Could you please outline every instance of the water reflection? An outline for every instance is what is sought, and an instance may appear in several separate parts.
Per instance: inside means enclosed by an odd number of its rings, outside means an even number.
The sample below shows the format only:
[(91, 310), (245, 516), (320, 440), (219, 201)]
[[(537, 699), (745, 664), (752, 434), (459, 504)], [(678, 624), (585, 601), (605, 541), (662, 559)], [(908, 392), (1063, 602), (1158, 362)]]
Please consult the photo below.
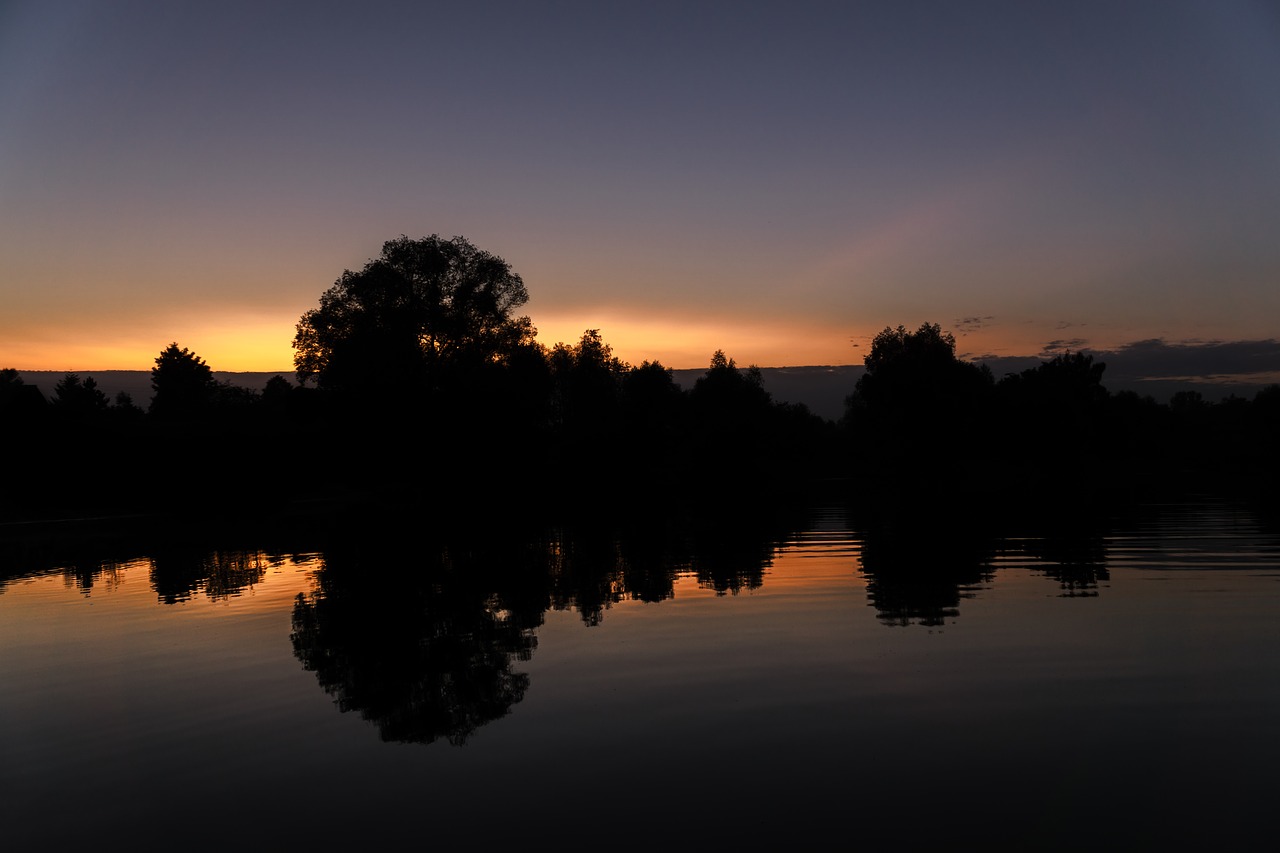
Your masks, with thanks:
[(877, 610), (877, 617), (882, 623), (901, 626), (913, 625), (940, 626), (957, 617), (961, 600), (972, 596), (992, 579), (991, 561), (995, 548), (994, 540), (943, 526), (918, 530), (891, 530), (869, 529), (863, 533), (862, 572), (866, 579), (868, 604)]
[(673, 596), (675, 580), (682, 575), (695, 575), (701, 586), (722, 595), (760, 588), (777, 549), (807, 524), (807, 514), (735, 506), (682, 515), (664, 513), (634, 514), (616, 521), (582, 520), (559, 528), (546, 543), (551, 589), (550, 608), (576, 610), (587, 625), (598, 625), (609, 608), (622, 600), (662, 601)]
[(1110, 581), (1110, 574), (1106, 565), (1106, 544), (1103, 532), (1085, 529), (1071, 533), (1060, 531), (1047, 534), (1040, 538), (1028, 538), (1019, 541), (1020, 550), (1035, 561), (1039, 570), (1048, 578), (1059, 583), (1062, 598), (1097, 597), (1100, 585)]
[(64, 540), (44, 535), (33, 535), (23, 528), (18, 527), (6, 531), (9, 535), (0, 538), (0, 594), (10, 581), (50, 574), (60, 575), (68, 586), (88, 595), (97, 585), (102, 584), (109, 589), (117, 585), (124, 571), (134, 560), (117, 549), (103, 547), (101, 542), (70, 537)]
[[(1275, 628), (1277, 537), (1240, 513), (1160, 515), (1133, 524), (870, 525), (841, 508), (795, 525), (746, 517), (582, 520), (546, 530), (493, 517), (462, 526), (348, 518), (285, 543), (233, 538), (215, 548), (160, 543), (73, 554), (64, 541), (49, 562), (6, 566), (6, 578), (46, 577), (9, 585), (0, 599), (1, 716), (9, 723), (15, 809), (45, 826), (74, 826), (81, 845), (102, 825), (183, 831), (185, 793), (201, 785), (231, 791), (249, 778), (286, 799), (260, 814), (279, 823), (245, 836), (332, 846), (380, 826), (379, 847), (418, 837), (423, 821), (456, 830), (453, 846), (475, 846), (498, 798), (503, 826), (533, 825), (556, 810), (558, 792), (577, 784), (606, 838), (613, 806), (651, 796), (677, 767), (711, 804), (624, 839), (651, 847), (666, 836), (726, 841), (705, 814), (727, 814), (773, 785), (777, 820), (734, 822), (738, 847), (784, 840), (805, 814), (810, 837), (847, 830), (849, 802), (862, 802), (877, 843), (927, 813), (934, 828), (960, 826), (1004, 780), (1023, 779), (994, 832), (998, 840), (1052, 839), (1072, 826), (1067, 847), (1084, 846), (1118, 824), (1122, 842), (1142, 841), (1168, 802), (1205, 817), (1189, 837), (1206, 842), (1243, 802), (1251, 815), (1265, 815), (1279, 697)], [(941, 757), (972, 776), (962, 795), (924, 791), (918, 770)], [(123, 768), (141, 779), (171, 780), (139, 803), (97, 797)], [(61, 823), (43, 792), (69, 787), (92, 811)], [(319, 789), (342, 804), (338, 821), (298, 823)], [(275, 571), (282, 545), (313, 553), (304, 567)], [(378, 740), (435, 743), (431, 750), (389, 748)], [(548, 784), (521, 787), (532, 766)], [(238, 589), (255, 595), (224, 607)], [(599, 777), (583, 789), (582, 767)]]
[[(480, 728), (510, 713), (529, 691), (529, 676), (519, 669), (537, 649), (537, 632), (548, 609), (574, 611), (586, 626), (600, 626), (613, 606), (625, 601), (661, 602), (674, 596), (682, 578), (724, 597), (760, 590), (767, 594), (778, 554), (816, 526), (810, 514), (735, 507), (697, 513), (634, 513), (623, 518), (579, 517), (552, 529), (482, 521), (438, 526), (449, 532), (424, 536), (418, 520), (361, 518), (304, 533), (308, 551), (322, 538), (312, 589), (296, 598), (290, 615), (293, 654), (341, 708), (367, 719), (387, 741), (464, 744)], [(1243, 564), (1277, 552), (1275, 536), (1235, 510), (1200, 508), (1195, 516), (1159, 514), (1128, 521), (1120, 534), (1106, 518), (1055, 516), (1005, 527), (937, 517), (908, 521), (828, 515), (822, 523), (825, 554), (846, 566), (842, 577), (865, 580), (865, 601), (880, 625), (937, 628), (959, 619), (965, 602), (997, 584), (1000, 570), (1031, 569), (1066, 598), (1095, 598), (1107, 589), (1115, 566), (1235, 567), (1240, 547), (1250, 551)], [(84, 594), (116, 584), (130, 566), (144, 567), (158, 602), (171, 606), (201, 595), (217, 602), (251, 591), (297, 550), (205, 545), (211, 539), (173, 536), (150, 545), (54, 538), (39, 542), (0, 539), (0, 594), (12, 579), (53, 573)]]
[(312, 593), (298, 596), (293, 607), (291, 639), (296, 656), (344, 712), (356, 712), (378, 727), (382, 740), (427, 743), (443, 738), (456, 745), (464, 743), (476, 729), (506, 715), (524, 696), (529, 684), (528, 675), (514, 671), (513, 662), (530, 659), (537, 642), (533, 629), (540, 625), (545, 607), (545, 571), (537, 572), (539, 548), (512, 547), (500, 541), (474, 542), (470, 548), (427, 546), (389, 536), (327, 549)]
[(197, 548), (172, 546), (157, 552), (151, 563), (150, 575), (151, 583), (159, 599), (166, 604), (179, 603), (202, 591), (212, 600), (222, 600), (251, 589), (264, 578), (271, 559), (258, 550), (220, 550), (208, 551)]
[(32, 528), (16, 526), (0, 533), (0, 594), (10, 581), (47, 575), (61, 576), (66, 584), (89, 596), (99, 585), (111, 590), (120, 583), (126, 571), (140, 564), (147, 567), (150, 584), (160, 602), (167, 605), (180, 604), (201, 593), (214, 601), (226, 600), (252, 590), (262, 580), (269, 569), (307, 558), (302, 552), (289, 550), (266, 550), (247, 544), (259, 536), (240, 534), (227, 535), (224, 540), (207, 532), (169, 531), (162, 535), (149, 534), (130, 529), (106, 531), (96, 523), (83, 525), (55, 524)]
[(298, 596), (293, 608), (291, 638), (296, 656), (343, 711), (358, 713), (377, 727), (383, 740), (422, 743), (443, 739), (460, 746), (480, 727), (508, 714), (529, 688), (528, 676), (515, 670), (516, 662), (530, 660), (538, 641), (534, 632), (548, 609), (576, 611), (587, 626), (599, 625), (610, 608), (622, 600), (660, 601), (672, 597), (677, 576), (694, 573), (703, 584), (721, 593), (760, 587), (773, 550), (787, 537), (785, 525), (754, 515), (747, 520), (714, 514), (692, 522), (663, 517), (630, 516), (619, 525), (580, 520), (548, 532), (460, 526), (446, 538), (423, 537), (414, 526), (366, 519), (348, 538), (323, 550), (313, 592)]

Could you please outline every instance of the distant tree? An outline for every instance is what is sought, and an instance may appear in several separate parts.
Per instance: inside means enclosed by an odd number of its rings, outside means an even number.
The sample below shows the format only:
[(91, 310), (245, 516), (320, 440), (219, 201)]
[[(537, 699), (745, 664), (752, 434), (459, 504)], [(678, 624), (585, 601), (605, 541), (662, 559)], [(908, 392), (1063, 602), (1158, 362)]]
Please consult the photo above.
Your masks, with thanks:
[(1270, 487), (1275, 495), (1280, 478), (1280, 443), (1275, 440), (1280, 433), (1280, 384), (1271, 384), (1257, 392), (1250, 407), (1249, 446), (1254, 449), (1260, 458), (1260, 468), (1270, 475)]
[(772, 404), (759, 370), (753, 366), (743, 373), (723, 351), (717, 350), (712, 358), (707, 372), (696, 381), (689, 394), (688, 408), (691, 458), (700, 476), (718, 482), (754, 477), (765, 453)]
[(900, 326), (895, 329), (886, 328), (874, 338), (870, 352), (864, 359), (866, 371), (856, 384), (856, 394), (869, 405), (895, 409), (912, 416), (930, 411), (937, 413), (940, 406), (949, 408), (981, 387), (991, 384), (991, 376), (978, 366), (961, 360), (955, 355), (955, 338), (935, 324), (924, 323), (913, 333)]
[(19, 397), (25, 397), (29, 392), (25, 383), (18, 371), (12, 368), (0, 369), (0, 410), (6, 409), (10, 406), (15, 404)]
[(647, 361), (629, 370), (622, 378), (622, 391), (624, 419), (634, 433), (647, 436), (651, 439), (661, 437), (670, 440), (679, 426), (685, 396), (674, 380), (672, 371), (656, 361)]
[(1105, 367), (1104, 363), (1094, 361), (1092, 356), (1084, 353), (1064, 353), (1018, 374), (1010, 374), (1000, 381), (999, 390), (1006, 409), (1005, 417), (1023, 428), (1033, 426), (1040, 431), (1053, 424), (1057, 431), (1083, 429), (1098, 416), (1098, 410), (1106, 401), (1108, 393), (1101, 380)]
[(560, 426), (577, 438), (585, 434), (599, 435), (612, 430), (618, 412), (622, 379), (631, 368), (615, 356), (596, 328), (585, 331), (577, 345), (555, 344), (548, 357), (553, 379), (553, 413)]
[(1077, 352), (1061, 354), (1030, 369), (1003, 377), (996, 387), (998, 414), (994, 428), (1008, 462), (1023, 469), (1026, 474), (1061, 481), (1070, 474), (1084, 471), (1098, 459), (1102, 450), (1102, 419), (1109, 395), (1101, 380), (1106, 364), (1094, 361), (1092, 355)]
[(914, 333), (901, 326), (885, 329), (876, 336), (864, 361), (866, 369), (847, 402), (846, 426), (852, 427), (866, 464), (887, 465), (892, 467), (926, 469), (952, 463), (976, 453), (975, 439), (985, 426), (989, 394), (995, 383), (988, 369), (957, 358), (954, 337), (935, 324), (924, 323)]
[(1176, 414), (1187, 416), (1199, 414), (1209, 407), (1199, 390), (1182, 390), (1173, 394), (1169, 404), (1172, 411)]
[(289, 410), (294, 387), (284, 376), (278, 375), (271, 377), (264, 386), (261, 395), (261, 400), (266, 410), (275, 414), (283, 414)]
[(116, 417), (121, 418), (135, 419), (144, 415), (143, 411), (134, 401), (131, 394), (126, 391), (119, 391), (113, 400), (112, 410)]
[(269, 378), (264, 387), (262, 396), (264, 400), (279, 398), (287, 398), (292, 392), (294, 386), (283, 375), (276, 375)]
[(261, 394), (253, 389), (228, 383), (217, 383), (216, 390), (212, 401), (218, 409), (228, 411), (248, 409), (256, 405), (261, 399)]
[(25, 384), (18, 371), (12, 368), (0, 369), (0, 394), (6, 393), (11, 388), (15, 388)]
[(87, 416), (107, 411), (109, 404), (107, 396), (98, 388), (95, 380), (91, 377), (83, 380), (75, 373), (68, 373), (55, 385), (52, 403), (56, 411), (79, 417)]
[(712, 357), (707, 372), (695, 382), (691, 395), (694, 410), (716, 430), (726, 427), (740, 429), (761, 416), (771, 403), (771, 397), (764, 388), (762, 372), (753, 365), (745, 373), (738, 368), (734, 360), (727, 357), (722, 350), (717, 350)]
[(344, 391), (433, 390), (463, 379), (467, 373), (506, 361), (517, 348), (532, 341), (535, 331), (529, 318), (512, 315), (528, 298), (523, 282), (503, 259), (481, 250), (460, 236), (449, 240), (433, 235), (413, 241), (405, 236), (384, 243), (381, 254), (357, 272), (347, 271), (321, 296), (320, 305), (301, 316), (294, 341), (296, 367), (300, 381), (316, 380), (321, 388)]
[(17, 370), (12, 368), (0, 369), (0, 426), (5, 426), (15, 419), (27, 420), (39, 417), (47, 407), (47, 401), (36, 386), (26, 384)]
[(1136, 464), (1153, 464), (1157, 460), (1168, 455), (1171, 432), (1171, 411), (1149, 395), (1142, 395), (1130, 390), (1122, 390), (1108, 397), (1100, 423), (1101, 445), (1106, 449), (1111, 463)]
[(186, 348), (180, 348), (176, 342), (166, 347), (155, 360), (155, 366), (151, 371), (151, 382), (154, 394), (149, 411), (154, 415), (165, 417), (184, 416), (195, 414), (210, 407), (218, 397), (221, 387), (214, 378), (211, 369), (202, 359)]
[(695, 389), (700, 389), (698, 393), (715, 393), (717, 388), (727, 389), (732, 388), (740, 389), (748, 387), (754, 389), (750, 394), (756, 397), (768, 397), (767, 392), (763, 392), (763, 378), (758, 366), (750, 366), (745, 374), (738, 368), (734, 359), (727, 357), (723, 350), (717, 350), (712, 356), (707, 372), (695, 382)]

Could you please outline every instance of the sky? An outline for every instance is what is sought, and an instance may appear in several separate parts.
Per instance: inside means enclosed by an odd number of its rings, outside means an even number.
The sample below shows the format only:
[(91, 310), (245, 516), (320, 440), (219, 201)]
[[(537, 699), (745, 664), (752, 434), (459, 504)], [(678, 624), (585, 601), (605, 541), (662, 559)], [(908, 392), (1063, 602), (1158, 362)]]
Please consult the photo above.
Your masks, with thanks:
[(718, 348), (743, 365), (859, 364), (883, 327), (934, 322), (953, 332), (964, 357), (1043, 356), (1066, 350), (1138, 351), (1197, 376), (1197, 354), (1239, 353), (1247, 373), (1280, 369), (1280, 0), (762, 3), (668, 2), (323, 3), (5, 2), (0, 0), (0, 365), (32, 370), (147, 369), (170, 340), (190, 348), (219, 370), (268, 371), (291, 367), (294, 325), (346, 269), (359, 269), (395, 236), (460, 235), (509, 262), (531, 293), (525, 309), (547, 345), (597, 329), (624, 360), (704, 367)]

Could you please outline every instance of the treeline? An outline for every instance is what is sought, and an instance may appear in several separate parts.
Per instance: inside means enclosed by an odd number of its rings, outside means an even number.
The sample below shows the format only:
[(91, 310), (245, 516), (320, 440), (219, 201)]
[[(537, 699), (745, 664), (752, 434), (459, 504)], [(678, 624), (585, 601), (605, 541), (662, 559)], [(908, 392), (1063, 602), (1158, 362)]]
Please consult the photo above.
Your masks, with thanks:
[(496, 506), (537, 512), (543, 497), (604, 506), (623, 496), (672, 501), (672, 491), (703, 484), (752, 480), (755, 484), (796, 482), (828, 465), (839, 428), (800, 406), (773, 402), (758, 371), (740, 368), (722, 353), (715, 353), (706, 375), (685, 391), (657, 361), (631, 366), (616, 357), (594, 329), (573, 344), (524, 347), (517, 358), (489, 363), (431, 387), (389, 388), (381, 376), (342, 388), (299, 385), (277, 375), (260, 392), (217, 382), (207, 362), (173, 343), (160, 354), (152, 371), (153, 397), (146, 411), (125, 395), (111, 401), (92, 381), (68, 373), (47, 399), (14, 370), (0, 371), (0, 429), (11, 460), (3, 510), (9, 516), (37, 515), (52, 510), (92, 514), (106, 511), (171, 509), (222, 502), (232, 509), (310, 500), (381, 498), (399, 501), (449, 501), (482, 495)]
[(630, 365), (617, 358), (596, 329), (572, 344), (540, 345), (530, 320), (513, 313), (528, 300), (523, 283), (505, 262), (459, 238), (393, 239), (360, 272), (347, 271), (300, 320), (294, 342), (298, 384), (277, 376), (260, 392), (219, 383), (203, 359), (174, 342), (158, 355), (152, 374), (153, 397), (146, 412), (125, 394), (110, 401), (92, 380), (66, 375), (48, 400), (12, 370), (0, 371), (0, 424), (9, 477), (0, 509), (7, 516), (220, 507), (234, 512), (310, 500), (374, 499), (400, 504), (463, 505), (525, 515), (567, 502), (607, 513), (630, 503), (743, 502), (763, 493), (803, 492), (816, 480), (841, 481), (864, 503), (953, 506), (1048, 495), (1086, 498), (1105, 490), (1225, 483), (1263, 493), (1276, 487), (1280, 386), (1211, 405), (1191, 390), (1165, 404), (1128, 392), (1110, 394), (1102, 382), (1105, 366), (1082, 354), (1065, 355), (998, 380), (985, 368), (956, 358), (954, 339), (937, 325), (885, 330), (876, 337), (840, 423), (827, 422), (800, 405), (774, 402), (755, 368), (740, 369), (724, 352), (715, 352), (705, 375), (684, 390), (656, 360)]
[(494, 363), (451, 386), (395, 392), (376, 383), (339, 390), (300, 386), (278, 375), (260, 392), (218, 383), (202, 358), (173, 344), (160, 353), (152, 373), (154, 397), (145, 411), (124, 394), (111, 401), (89, 380), (68, 373), (48, 399), (11, 369), (0, 371), (0, 417), (8, 459), (4, 511), (11, 517), (57, 510), (84, 512), (169, 509), (223, 502), (232, 510), (299, 500), (361, 496), (428, 501), (496, 492), (495, 502), (536, 511), (539, 495), (612, 505), (641, 498), (674, 503), (703, 494), (733, 497), (737, 489), (805, 489), (815, 480), (847, 479), (865, 497), (950, 505), (998, 493), (1039, 495), (1047, 491), (1084, 497), (1097, 490), (1242, 483), (1265, 492), (1277, 471), (1280, 386), (1271, 386), (1255, 396), (1208, 403), (1195, 391), (1182, 392), (1166, 405), (1130, 392), (1108, 393), (1103, 365), (1082, 354), (1063, 355), (997, 381), (987, 369), (955, 358), (953, 341), (935, 325), (915, 331), (886, 330), (877, 337), (840, 423), (813, 416), (803, 405), (774, 402), (755, 368), (742, 369), (719, 351), (695, 386), (683, 391), (659, 362), (626, 365), (593, 329), (574, 344), (527, 348), (519, 359)]
[(1234, 396), (1213, 404), (1192, 389), (1177, 393), (1167, 405), (1129, 390), (1111, 394), (1104, 384), (1105, 365), (1082, 353), (1062, 354), (1031, 369), (996, 379), (986, 367), (955, 358), (955, 339), (936, 325), (924, 324), (914, 333), (902, 327), (884, 330), (874, 339), (864, 374), (848, 401), (840, 438), (850, 449), (849, 470), (899, 493), (937, 489), (940, 500), (1061, 496), (1086, 498), (1104, 491), (1154, 494), (1161, 490), (1229, 487), (1248, 491), (1251, 496), (1275, 499), (1275, 475), (1280, 472), (1280, 384), (1263, 389), (1251, 400)]

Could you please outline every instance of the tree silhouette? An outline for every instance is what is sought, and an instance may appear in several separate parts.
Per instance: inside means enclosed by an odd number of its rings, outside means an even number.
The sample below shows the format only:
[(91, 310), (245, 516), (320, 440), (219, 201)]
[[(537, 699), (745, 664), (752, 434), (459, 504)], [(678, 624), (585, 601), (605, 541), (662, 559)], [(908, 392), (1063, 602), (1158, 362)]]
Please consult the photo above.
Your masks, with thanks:
[(1083, 353), (1065, 353), (1022, 372), (1004, 377), (997, 386), (998, 428), (1001, 444), (1011, 462), (1024, 466), (1024, 475), (1061, 481), (1064, 475), (1096, 460), (1099, 452), (1099, 425), (1109, 394), (1100, 381), (1106, 365)]
[(624, 444), (630, 457), (650, 471), (658, 464), (670, 464), (683, 434), (686, 397), (674, 380), (672, 371), (657, 361), (646, 361), (627, 372), (622, 378), (622, 415), (625, 433)]
[(75, 373), (68, 373), (55, 385), (54, 392), (53, 405), (56, 410), (75, 417), (89, 417), (101, 414), (108, 410), (109, 402), (107, 396), (98, 388), (95, 380), (91, 377), (83, 380)]
[(219, 393), (220, 387), (205, 361), (184, 347), (180, 348), (175, 341), (164, 349), (155, 360), (155, 366), (151, 371), (151, 382), (154, 394), (149, 411), (154, 415), (165, 417), (178, 417), (196, 414), (212, 405)]
[(586, 330), (576, 345), (557, 343), (548, 356), (553, 382), (552, 418), (570, 442), (609, 440), (617, 425), (622, 380), (629, 370), (629, 365), (614, 357), (611, 348), (596, 329)]
[(744, 462), (758, 461), (763, 450), (762, 441), (771, 406), (770, 396), (763, 386), (762, 376), (758, 368), (751, 367), (744, 374), (722, 350), (717, 350), (713, 355), (707, 372), (697, 380), (689, 395), (692, 424), (692, 445), (706, 476), (718, 479), (735, 473), (745, 473)]
[(18, 371), (12, 368), (0, 369), (0, 400), (7, 399), (8, 395), (16, 389), (25, 385), (25, 383)]
[(978, 388), (990, 382), (990, 376), (979, 367), (955, 357), (955, 337), (942, 331), (939, 325), (926, 323), (913, 333), (900, 326), (895, 329), (886, 328), (876, 336), (864, 361), (866, 372), (857, 382), (856, 393), (867, 405), (898, 416), (927, 418), (953, 408)]
[(405, 236), (384, 243), (381, 255), (358, 272), (346, 271), (321, 297), (319, 307), (306, 312), (297, 323), (295, 365), (301, 381), (316, 380), (321, 388), (340, 391), (403, 392), (408, 388), (435, 391), (442, 385), (465, 381), (466, 373), (506, 360), (516, 348), (531, 341), (535, 331), (529, 318), (512, 316), (528, 299), (523, 282), (503, 259), (475, 247), (462, 236), (449, 240), (433, 235), (412, 241)]
[(913, 333), (903, 327), (887, 328), (877, 335), (864, 361), (866, 370), (848, 401), (847, 419), (863, 452), (863, 465), (902, 470), (934, 470), (973, 455), (976, 434), (988, 409), (993, 379), (988, 369), (956, 358), (954, 337), (935, 324), (924, 323)]

